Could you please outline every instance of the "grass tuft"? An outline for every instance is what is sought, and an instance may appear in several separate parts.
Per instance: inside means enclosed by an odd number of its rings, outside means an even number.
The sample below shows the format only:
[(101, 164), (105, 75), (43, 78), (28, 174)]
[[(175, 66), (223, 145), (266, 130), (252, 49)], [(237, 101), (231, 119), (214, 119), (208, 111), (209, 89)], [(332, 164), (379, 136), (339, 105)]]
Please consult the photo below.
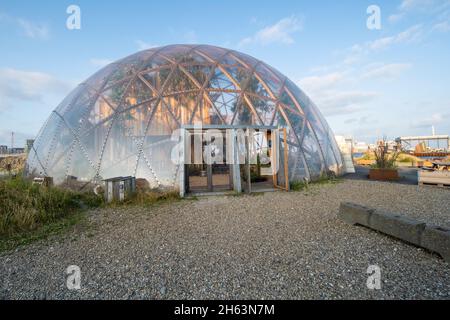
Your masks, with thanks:
[(31, 241), (36, 238), (42, 238), (46, 234), (51, 234), (59, 231), (65, 227), (77, 223), (81, 218), (80, 212), (84, 209), (101, 206), (104, 203), (102, 198), (92, 193), (83, 193), (52, 187), (46, 187), (35, 184), (21, 177), (0, 180), (0, 250), (11, 247), (11, 243), (21, 243)]
[(147, 207), (167, 202), (172, 202), (180, 200), (179, 192), (175, 191), (171, 191), (155, 190), (150, 189), (148, 190), (139, 190), (135, 193), (131, 195), (124, 201), (120, 202), (114, 201), (108, 204), (110, 206), (122, 206), (133, 205)]
[(334, 175), (328, 175), (324, 174), (319, 177), (319, 178), (312, 181), (312, 182), (298, 180), (290, 182), (290, 190), (293, 191), (299, 191), (308, 190), (311, 184), (312, 185), (318, 185), (335, 184), (340, 182), (341, 180), (337, 177)]
[(0, 251), (10, 250), (22, 245), (28, 244), (34, 241), (62, 233), (74, 225), (88, 227), (86, 209), (107, 206), (138, 206), (147, 207), (163, 203), (181, 200), (177, 191), (146, 190), (139, 190), (125, 201), (105, 204), (102, 196), (98, 196), (91, 192), (81, 192), (55, 187), (46, 187), (34, 184), (30, 181), (20, 177), (0, 179)]

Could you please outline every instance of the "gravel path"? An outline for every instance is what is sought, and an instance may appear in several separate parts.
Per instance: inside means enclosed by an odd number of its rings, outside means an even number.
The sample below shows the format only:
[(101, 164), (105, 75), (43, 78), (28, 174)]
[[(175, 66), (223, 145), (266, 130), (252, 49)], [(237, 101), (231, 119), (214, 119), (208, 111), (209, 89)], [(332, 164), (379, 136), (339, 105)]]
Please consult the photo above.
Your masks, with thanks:
[[(340, 201), (349, 201), (402, 213), (424, 221), (450, 226), (450, 190), (437, 188), (353, 180), (345, 180), (339, 184), (316, 185), (307, 192), (269, 193), (254, 196), (212, 197), (181, 201), (174, 204), (163, 204), (150, 209), (136, 208), (103, 209), (89, 214), (93, 230), (71, 232), (61, 237), (34, 244), (0, 256), (0, 298), (76, 299), (80, 298), (109, 299), (113, 298), (124, 299), (312, 299), (357, 298), (390, 299), (450, 299), (450, 266), (438, 256), (362, 227), (348, 226), (336, 218)], [(66, 267), (77, 264), (81, 269), (81, 290), (71, 291), (66, 288)], [(370, 290), (366, 288), (367, 269), (373, 263), (381, 268), (382, 290)]]

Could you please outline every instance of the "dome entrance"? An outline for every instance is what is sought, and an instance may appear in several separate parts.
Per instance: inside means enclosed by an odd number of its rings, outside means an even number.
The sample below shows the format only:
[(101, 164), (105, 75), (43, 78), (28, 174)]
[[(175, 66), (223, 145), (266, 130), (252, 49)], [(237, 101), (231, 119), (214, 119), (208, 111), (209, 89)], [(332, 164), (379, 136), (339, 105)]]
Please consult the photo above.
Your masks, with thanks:
[(248, 193), (253, 192), (270, 191), (277, 188), (289, 191), (287, 129), (267, 126), (248, 126), (208, 125), (204, 127), (198, 125), (194, 126), (183, 126), (179, 132), (179, 148), (172, 156), (172, 162), (181, 159), (179, 166), (181, 171), (179, 183), (180, 195), (183, 196), (187, 193), (200, 194), (204, 193), (233, 191), (238, 193), (244, 191)]

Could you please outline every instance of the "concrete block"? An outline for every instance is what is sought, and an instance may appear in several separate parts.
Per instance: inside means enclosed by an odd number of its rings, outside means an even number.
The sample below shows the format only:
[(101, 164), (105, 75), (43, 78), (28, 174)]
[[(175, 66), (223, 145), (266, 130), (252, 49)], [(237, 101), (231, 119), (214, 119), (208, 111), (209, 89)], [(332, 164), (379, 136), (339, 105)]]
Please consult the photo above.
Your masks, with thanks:
[(356, 224), (365, 226), (369, 226), (369, 219), (370, 215), (374, 212), (374, 210), (363, 206), (347, 202), (341, 202), (338, 217), (347, 223), (352, 225), (356, 225)]
[(442, 227), (426, 225), (426, 223), (418, 221), (396, 214), (373, 209), (347, 202), (341, 202), (338, 217), (349, 224), (356, 225), (362, 225), (391, 236), (440, 254), (445, 261), (450, 263), (450, 229)]
[(425, 223), (395, 214), (375, 210), (370, 217), (369, 222), (369, 227), (389, 235), (400, 239), (418, 246), (420, 246), (421, 235), (426, 225)]
[(424, 230), (422, 234), (421, 241), (421, 246), (431, 251), (437, 252), (446, 262), (450, 263), (450, 229), (445, 228), (437, 226), (427, 226)]

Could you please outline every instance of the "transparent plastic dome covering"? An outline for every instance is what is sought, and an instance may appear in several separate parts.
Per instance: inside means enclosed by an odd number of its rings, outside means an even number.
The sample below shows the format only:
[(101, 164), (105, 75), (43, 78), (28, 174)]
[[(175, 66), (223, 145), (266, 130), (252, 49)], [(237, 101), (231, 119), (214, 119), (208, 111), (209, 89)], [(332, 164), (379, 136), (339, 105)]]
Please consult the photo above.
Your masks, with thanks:
[(97, 181), (118, 176), (133, 176), (146, 179), (152, 187), (177, 187), (178, 166), (170, 161), (171, 150), (177, 142), (170, 139), (172, 132), (182, 125), (198, 123), (205, 125), (259, 125), (287, 127), (289, 152), (289, 180), (316, 179), (322, 174), (331, 171), (339, 175), (342, 164), (342, 159), (331, 129), (313, 102), (291, 81), (272, 67), (248, 55), (232, 50), (206, 45), (172, 45), (139, 52), (103, 68), (71, 92), (52, 113), (40, 131), (27, 160), (27, 174), (51, 176), (56, 183), (61, 183), (70, 175), (81, 181)]

